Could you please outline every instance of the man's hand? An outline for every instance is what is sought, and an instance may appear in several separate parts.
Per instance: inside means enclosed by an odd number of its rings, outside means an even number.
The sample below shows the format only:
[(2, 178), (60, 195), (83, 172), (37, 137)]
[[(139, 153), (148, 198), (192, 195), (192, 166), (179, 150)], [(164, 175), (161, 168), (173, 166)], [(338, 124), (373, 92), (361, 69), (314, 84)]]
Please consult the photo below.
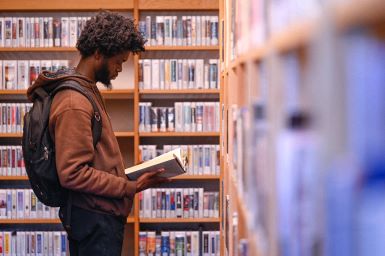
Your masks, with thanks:
[(142, 175), (137, 179), (136, 190), (137, 193), (142, 191), (146, 189), (160, 184), (166, 182), (170, 181), (170, 179), (157, 176), (166, 170), (162, 169), (158, 169), (160, 170), (156, 170), (149, 172), (145, 173)]

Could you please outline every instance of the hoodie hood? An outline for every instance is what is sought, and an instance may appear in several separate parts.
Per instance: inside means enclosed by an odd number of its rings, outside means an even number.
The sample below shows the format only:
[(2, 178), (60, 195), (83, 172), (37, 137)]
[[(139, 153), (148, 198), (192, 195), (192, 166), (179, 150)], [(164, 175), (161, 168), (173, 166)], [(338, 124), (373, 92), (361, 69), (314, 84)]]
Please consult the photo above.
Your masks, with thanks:
[(72, 69), (61, 69), (56, 72), (44, 71), (39, 75), (37, 79), (32, 86), (28, 88), (27, 93), (28, 100), (32, 102), (36, 96), (35, 91), (38, 88), (42, 87), (47, 92), (51, 91), (60, 83), (69, 80), (73, 80), (77, 82), (81, 85), (88, 88), (92, 89), (95, 84), (93, 81), (86, 77), (77, 73), (76, 73), (75, 69), (71, 68)]

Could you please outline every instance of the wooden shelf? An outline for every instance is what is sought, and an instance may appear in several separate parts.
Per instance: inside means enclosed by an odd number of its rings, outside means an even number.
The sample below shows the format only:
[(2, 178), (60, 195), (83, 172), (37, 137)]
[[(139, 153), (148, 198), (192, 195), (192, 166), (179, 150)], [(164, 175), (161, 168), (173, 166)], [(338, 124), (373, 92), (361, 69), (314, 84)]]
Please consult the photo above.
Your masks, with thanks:
[(20, 138), (22, 137), (22, 133), (0, 133), (0, 138)]
[(133, 132), (114, 132), (115, 136), (118, 137), (134, 137), (135, 135), (135, 133)]
[(77, 52), (77, 49), (74, 47), (0, 47), (0, 52)]
[(160, 218), (139, 218), (139, 223), (213, 223), (220, 222), (220, 219), (218, 218), (170, 218), (166, 219)]
[(217, 137), (220, 135), (219, 132), (140, 132), (139, 135), (141, 137)]
[(176, 89), (164, 90), (166, 89), (158, 90), (148, 89), (144, 89), (139, 91), (140, 94), (219, 94), (220, 92), (220, 90), (216, 89)]
[[(118, 89), (106, 90), (102, 89), (100, 91), (103, 97), (108, 99), (121, 98), (133, 98), (134, 96), (134, 89)], [(17, 95), (26, 96), (26, 94), (27, 90), (0, 90), (0, 96), (3, 95)]]
[(26, 90), (0, 90), (0, 95), (22, 95), (26, 96)]
[(172, 180), (219, 180), (220, 178), (220, 176), (218, 175), (181, 175), (179, 176), (173, 177)]
[[(0, 224), (61, 224), (60, 219), (0, 219)], [(134, 217), (128, 217), (127, 219), (127, 223), (135, 223), (135, 221)]]
[(39, 0), (39, 2), (35, 1), (27, 0), (18, 0), (16, 1), (0, 1), (0, 10), (5, 11), (56, 11), (54, 12), (63, 11), (67, 11), (71, 10), (76, 11), (97, 11), (101, 9), (116, 10), (128, 10), (134, 8), (134, 0), (81, 0), (83, 1), (73, 0), (60, 1), (58, 0)]
[[(22, 133), (0, 133), (0, 138), (20, 138), (22, 137)], [(118, 137), (132, 137), (134, 136), (134, 132), (114, 132), (115, 136)]]
[(146, 46), (145, 49), (147, 51), (219, 51), (219, 46)]
[(60, 220), (58, 219), (0, 219), (0, 224), (61, 224)]
[(139, 9), (142, 10), (168, 10), (166, 11), (173, 10), (218, 10), (219, 8), (219, 0), (182, 0), (174, 1), (170, 0), (166, 1), (152, 0), (139, 0)]
[(26, 176), (0, 176), (0, 181), (24, 181), (28, 180), (28, 177)]

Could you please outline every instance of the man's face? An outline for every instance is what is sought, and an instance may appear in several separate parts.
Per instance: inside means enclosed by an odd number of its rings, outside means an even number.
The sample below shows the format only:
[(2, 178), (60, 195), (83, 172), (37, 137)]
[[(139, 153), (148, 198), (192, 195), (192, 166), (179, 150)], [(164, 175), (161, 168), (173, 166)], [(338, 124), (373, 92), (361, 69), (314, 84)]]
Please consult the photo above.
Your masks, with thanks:
[(102, 61), (100, 66), (95, 75), (96, 81), (98, 81), (104, 84), (107, 88), (111, 88), (111, 80), (114, 80), (118, 75), (118, 73), (122, 71), (122, 64), (126, 61), (127, 61), (129, 55), (128, 51), (113, 56), (111, 57), (102, 57)]

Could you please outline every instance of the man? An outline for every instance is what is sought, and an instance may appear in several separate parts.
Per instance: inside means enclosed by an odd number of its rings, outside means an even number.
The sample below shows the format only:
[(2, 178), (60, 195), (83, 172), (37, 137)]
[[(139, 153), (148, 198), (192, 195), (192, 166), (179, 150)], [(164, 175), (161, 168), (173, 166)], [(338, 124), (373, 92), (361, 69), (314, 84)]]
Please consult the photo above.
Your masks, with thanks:
[(163, 170), (158, 170), (143, 175), (136, 181), (131, 181), (124, 175), (124, 167), (118, 143), (113, 131), (103, 100), (96, 86), (96, 82), (101, 82), (107, 87), (111, 86), (111, 80), (116, 78), (122, 70), (122, 65), (128, 58), (130, 53), (135, 54), (144, 50), (145, 41), (135, 26), (132, 20), (121, 15), (106, 11), (102, 11), (88, 21), (77, 42), (77, 48), (81, 55), (81, 59), (75, 69), (62, 71), (55, 73), (43, 73), (28, 91), (30, 95), (35, 88), (56, 82), (75, 81), (86, 89), (91, 94), (99, 109), (102, 122), (102, 133), (99, 141), (94, 148), (91, 121), (94, 114), (92, 104), (85, 96), (75, 90), (62, 90), (56, 94), (52, 103), (49, 121), (49, 127), (50, 133), (55, 142), (56, 158), (56, 164), (61, 185), (71, 191), (72, 205), (70, 215), (65, 207), (61, 207), (59, 214), (63, 224), (69, 215), (71, 229), (67, 230), (71, 255), (121, 255), (124, 227), (136, 193), (167, 180), (156, 176)]

